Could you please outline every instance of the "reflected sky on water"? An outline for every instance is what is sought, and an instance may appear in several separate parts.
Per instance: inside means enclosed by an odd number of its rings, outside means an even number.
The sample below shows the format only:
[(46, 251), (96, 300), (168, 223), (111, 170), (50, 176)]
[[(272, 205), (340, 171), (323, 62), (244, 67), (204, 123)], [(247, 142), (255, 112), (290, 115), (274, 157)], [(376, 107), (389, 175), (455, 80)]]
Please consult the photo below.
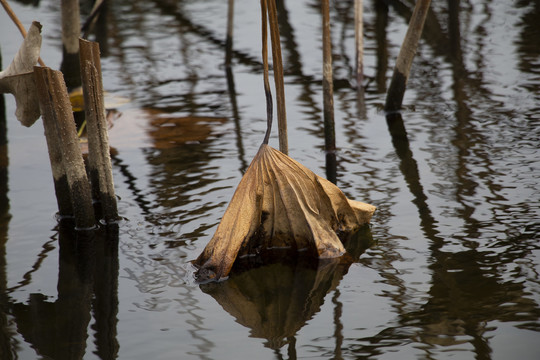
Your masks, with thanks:
[[(267, 265), (256, 262), (251, 270), (237, 273), (224, 283), (201, 286), (194, 281), (192, 263), (210, 239), (242, 175), (263, 140), (266, 123), (261, 61), (259, 1), (235, 0), (234, 47), (230, 74), (224, 67), (227, 1), (111, 1), (88, 38), (100, 42), (105, 87), (115, 108), (110, 136), (114, 177), (121, 221), (117, 229), (81, 235), (58, 226), (55, 217), (56, 203), (41, 121), (29, 130), (17, 124), (13, 97), (7, 94), (0, 106), (0, 352), (2, 359), (168, 359), (175, 358), (218, 359), (254, 358), (259, 359), (368, 359), (418, 358), (537, 359), (540, 324), (540, 149), (540, 27), (539, 1), (433, 1), (409, 80), (401, 115), (385, 116), (383, 108), (388, 83), (415, 1), (364, 1), (365, 81), (364, 101), (358, 101), (355, 81), (354, 19), (351, 0), (331, 2), (337, 156), (337, 184), (348, 197), (378, 206), (371, 225), (347, 242), (352, 261), (314, 264), (298, 258)], [(323, 177), (326, 172), (322, 115), (322, 62), (320, 1), (278, 1), (285, 78), (290, 156)], [(36, 19), (43, 24), (42, 58), (51, 68), (59, 68), (62, 60), (59, 1), (9, 2), (25, 25)], [(9, 63), (21, 41), (3, 9), (0, 13), (0, 49), (4, 68)], [(82, 1), (83, 20), (89, 13), (92, 5)], [(275, 130), (269, 144), (277, 148), (277, 134)]]

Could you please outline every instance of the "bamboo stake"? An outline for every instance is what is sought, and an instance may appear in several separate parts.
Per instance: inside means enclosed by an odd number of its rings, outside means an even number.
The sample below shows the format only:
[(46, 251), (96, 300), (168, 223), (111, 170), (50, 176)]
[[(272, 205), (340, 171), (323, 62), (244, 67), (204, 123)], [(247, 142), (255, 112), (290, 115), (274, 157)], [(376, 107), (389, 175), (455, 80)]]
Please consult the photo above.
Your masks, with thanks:
[[(63, 193), (57, 191), (56, 195), (64, 200), (69, 195), (76, 226), (80, 229), (87, 229), (95, 226), (95, 220), (90, 189), (75, 127), (71, 105), (62, 73), (46, 67), (34, 67), (34, 71), (44, 126), (46, 130), (47, 143), (54, 142), (53, 146), (49, 148), (49, 153), (53, 152), (55, 158), (51, 160), (51, 165), (53, 169), (53, 177), (59, 173), (66, 174), (68, 192)], [(63, 173), (58, 169), (60, 161), (63, 165)], [(61, 155), (61, 161), (56, 157)]]
[(431, 0), (417, 0), (409, 25), (407, 32), (398, 56), (389, 88), (387, 94), (385, 108), (385, 112), (396, 112), (400, 110), (402, 104), (403, 98), (413, 59), (416, 53), (419, 40), (422, 33), (424, 24), (429, 8)]
[(102, 217), (109, 223), (116, 221), (118, 217), (117, 205), (116, 201), (109, 148), (109, 143), (107, 129), (106, 113), (104, 103), (102, 79), (99, 50), (99, 43), (92, 42), (79, 38), (80, 57), (83, 91), (85, 107), (85, 114), (87, 125), (89, 152), (89, 173), (94, 197), (98, 198), (101, 202)]
[(279, 148), (282, 153), (288, 155), (287, 120), (286, 115), (284, 85), (282, 60), (280, 38), (275, 0), (266, 0), (270, 29), (272, 47), (273, 67), (275, 85), (276, 91), (278, 123), (279, 144)]

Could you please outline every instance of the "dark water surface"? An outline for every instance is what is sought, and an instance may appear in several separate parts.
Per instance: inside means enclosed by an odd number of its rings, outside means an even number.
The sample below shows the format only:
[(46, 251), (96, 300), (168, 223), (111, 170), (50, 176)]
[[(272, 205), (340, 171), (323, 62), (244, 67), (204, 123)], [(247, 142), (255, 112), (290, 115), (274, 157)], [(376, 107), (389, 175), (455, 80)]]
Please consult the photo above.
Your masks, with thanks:
[[(413, 1), (365, 1), (365, 109), (358, 105), (354, 81), (354, 46), (353, 1), (331, 1), (337, 147), (337, 183), (348, 197), (378, 206), (372, 222), (347, 244), (354, 264), (283, 262), (241, 273), (220, 284), (197, 285), (190, 263), (210, 240), (241, 177), (261, 143), (266, 125), (260, 51), (259, 1), (236, 0), (232, 84), (224, 68), (227, 1), (111, 1), (98, 30), (89, 37), (100, 41), (105, 88), (116, 103), (125, 98), (129, 102), (117, 107), (116, 120), (110, 132), (115, 183), (122, 218), (117, 231), (77, 234), (58, 228), (53, 184), (41, 120), (28, 130), (16, 122), (13, 96), (5, 96), (0, 143), (0, 358), (5, 359), (366, 359), (540, 359), (540, 1), (433, 1), (409, 82), (401, 118), (386, 118), (382, 109), (394, 62), (407, 27)], [(319, 1), (279, 1), (291, 156), (319, 174), (325, 174), (322, 110), (322, 65), (320, 5)], [(27, 27), (35, 19), (43, 24), (42, 58), (49, 67), (61, 67), (60, 1), (44, 0), (35, 5), (12, 0), (11, 5)], [(10, 62), (21, 39), (2, 9), (0, 13), (0, 46), (4, 67)], [(83, 18), (91, 8), (83, 2)], [(277, 147), (276, 130), (270, 144)]]

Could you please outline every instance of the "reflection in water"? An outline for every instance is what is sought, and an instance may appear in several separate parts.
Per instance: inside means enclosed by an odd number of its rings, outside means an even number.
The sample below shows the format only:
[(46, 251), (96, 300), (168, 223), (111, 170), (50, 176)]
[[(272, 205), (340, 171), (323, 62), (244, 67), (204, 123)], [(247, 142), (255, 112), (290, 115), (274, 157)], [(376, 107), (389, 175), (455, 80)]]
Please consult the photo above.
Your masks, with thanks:
[[(209, 145), (217, 136), (214, 129), (219, 125), (225, 123), (227, 119), (215, 117), (152, 117), (147, 132), (154, 145), (150, 148), (144, 150), (148, 164), (152, 166), (150, 175), (153, 200), (153, 206), (172, 210), (169, 214), (171, 223), (163, 224), (163, 218), (158, 215), (154, 221), (155, 225), (180, 226), (185, 222), (201, 216), (217, 205), (208, 202), (202, 203), (199, 198), (193, 197), (194, 193), (200, 194), (205, 189), (210, 193), (217, 189), (213, 184), (218, 180), (213, 174), (216, 170), (212, 162), (221, 158), (223, 155), (212, 149)], [(202, 227), (189, 234), (183, 233), (184, 237), (198, 238), (206, 228)]]
[[(485, 225), (473, 215), (481, 206), (477, 200), (471, 202), (484, 188), (491, 202), (505, 202), (500, 186), (492, 180), (497, 172), (492, 154), (485, 151), (492, 141), (482, 128), (477, 126), (478, 119), (473, 108), (480, 102), (490, 104), (491, 114), (481, 114), (488, 120), (481, 120), (489, 126), (492, 119), (501, 119), (498, 125), (506, 121), (501, 118), (507, 114), (493, 93), (480, 83), (472, 81), (467, 72), (462, 55), (459, 17), (460, 1), (448, 1), (449, 36), (437, 35), (443, 32), (431, 22), (431, 35), (425, 38), (448, 38), (451, 50), (448, 54), (453, 73), (453, 89), (456, 108), (455, 145), (457, 149), (455, 195), (466, 231), (465, 235), (459, 235), (451, 239), (444, 239), (435, 227), (436, 222), (429, 209), (419, 181), (416, 163), (412, 158), (401, 115), (386, 117), (397, 154), (402, 162), (402, 171), (411, 191), (415, 196), (414, 204), (418, 206), (423, 227), (429, 225), (430, 232), (426, 232), (426, 237), (431, 240), (432, 263), (429, 268), (433, 272), (428, 302), (421, 306), (421, 310), (401, 314), (402, 326), (418, 325), (423, 329), (415, 334), (420, 342), (428, 346), (426, 352), (434, 346), (450, 347), (470, 343), (479, 357), (487, 358), (492, 351), (488, 334), (494, 330), (487, 325), (494, 321), (521, 321), (521, 327), (537, 331), (540, 309), (537, 302), (530, 298), (526, 286), (506, 281), (501, 270), (508, 262), (526, 258), (530, 250), (538, 247), (530, 243), (538, 234), (538, 224), (532, 224), (521, 230), (523, 235), (511, 236), (502, 241), (497, 241), (497, 246), (507, 249), (502, 253), (493, 249), (493, 243), (485, 245), (480, 241)], [(451, 251), (451, 242), (458, 242), (466, 249), (462, 251)], [(446, 51), (436, 41), (431, 44), (436, 52)], [(428, 108), (434, 111), (433, 118), (437, 119), (440, 108)], [(476, 176), (483, 171), (484, 176)], [(478, 99), (478, 93), (484, 96)], [(478, 102), (473, 104), (475, 97)]]
[(14, 303), (9, 305), (9, 310), (17, 324), (17, 330), (35, 349), (41, 356), (57, 359), (81, 359), (85, 358), (88, 333), (88, 327), (93, 313), (97, 352), (102, 359), (115, 359), (118, 351), (118, 343), (116, 337), (116, 331), (118, 304), (117, 296), (118, 258), (117, 252), (118, 242), (118, 227), (113, 225), (95, 231), (83, 232), (75, 232), (71, 226), (62, 224), (59, 228), (60, 257), (57, 289), (58, 295), (56, 301), (50, 301), (48, 297), (39, 293), (31, 293), (27, 303)]
[[(327, 294), (336, 288), (342, 278), (347, 272), (352, 262), (357, 260), (367, 247), (371, 246), (373, 242), (369, 225), (365, 225), (345, 242), (347, 253), (343, 258), (325, 259), (315, 263), (311, 257), (285, 253), (277, 249), (273, 260), (248, 257), (240, 260), (231, 274), (230, 278), (222, 282), (213, 282), (199, 285), (202, 290), (213, 297), (228, 313), (235, 317), (237, 322), (251, 329), (251, 336), (267, 340), (265, 346), (277, 350), (288, 344), (289, 352), (294, 351), (295, 335), (320, 309)], [(343, 326), (339, 324), (340, 315), (335, 318), (337, 332)], [(334, 303), (338, 302), (336, 293), (333, 299)]]
[(413, 203), (417, 206), (421, 221), (421, 225), (426, 237), (435, 243), (440, 243), (440, 238), (437, 237), (437, 232), (434, 227), (436, 221), (433, 217), (426, 201), (427, 197), (424, 192), (420, 179), (417, 162), (414, 158), (410, 147), (407, 133), (404, 124), (401, 113), (386, 114), (387, 124), (395, 151), (400, 161), (400, 169), (404, 177), (410, 191), (414, 197)]

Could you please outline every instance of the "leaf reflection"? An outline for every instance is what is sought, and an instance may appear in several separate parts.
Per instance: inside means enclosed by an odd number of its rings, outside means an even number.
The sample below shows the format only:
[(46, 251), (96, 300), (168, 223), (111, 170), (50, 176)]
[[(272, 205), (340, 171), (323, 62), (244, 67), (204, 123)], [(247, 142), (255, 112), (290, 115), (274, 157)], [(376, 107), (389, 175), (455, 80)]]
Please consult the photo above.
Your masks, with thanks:
[[(246, 257), (236, 265), (227, 281), (200, 284), (202, 291), (210, 295), (240, 324), (251, 329), (251, 337), (266, 339), (264, 346), (277, 350), (286, 345), (294, 346), (296, 333), (320, 310), (326, 296), (330, 291), (335, 290), (352, 263), (358, 260), (361, 255), (373, 242), (369, 225), (365, 225), (345, 242), (347, 254), (340, 258), (326, 259), (314, 264), (310, 257), (288, 258), (296, 255), (277, 250), (270, 261), (266, 255), (264, 259), (257, 257)], [(335, 319), (337, 329), (342, 328), (339, 317)]]

